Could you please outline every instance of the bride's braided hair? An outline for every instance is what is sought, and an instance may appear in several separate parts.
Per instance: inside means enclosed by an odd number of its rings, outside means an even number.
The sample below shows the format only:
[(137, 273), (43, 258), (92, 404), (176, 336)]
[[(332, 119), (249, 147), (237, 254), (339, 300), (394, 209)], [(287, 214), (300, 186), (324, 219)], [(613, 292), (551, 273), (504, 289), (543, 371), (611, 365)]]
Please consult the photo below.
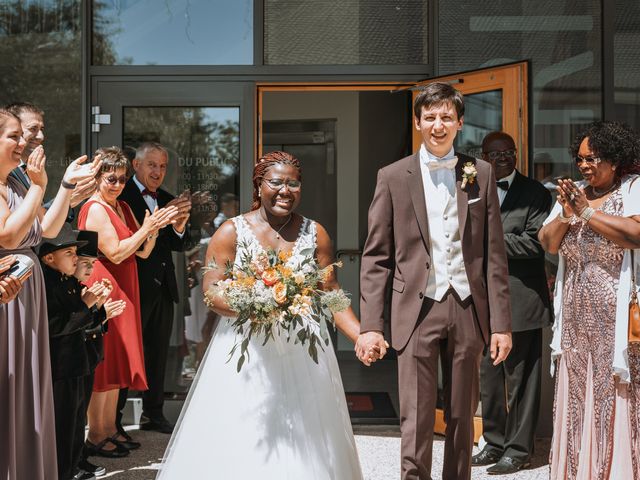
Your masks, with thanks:
[(259, 194), (260, 189), (260, 185), (269, 168), (277, 164), (281, 164), (290, 165), (297, 168), (300, 180), (302, 179), (302, 172), (299, 160), (289, 153), (282, 151), (273, 151), (265, 154), (259, 158), (254, 167), (253, 178), (253, 201), (251, 210), (256, 210), (261, 207), (261, 202)]

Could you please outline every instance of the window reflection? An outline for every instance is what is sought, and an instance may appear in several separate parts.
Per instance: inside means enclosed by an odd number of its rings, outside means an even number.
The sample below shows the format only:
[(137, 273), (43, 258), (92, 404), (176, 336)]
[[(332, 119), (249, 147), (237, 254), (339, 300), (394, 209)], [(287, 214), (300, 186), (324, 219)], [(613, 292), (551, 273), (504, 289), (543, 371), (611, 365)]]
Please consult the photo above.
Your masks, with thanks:
[(57, 191), (65, 168), (69, 161), (79, 157), (81, 148), (81, 71), (81, 17), (79, 0), (30, 0), (26, 1), (0, 1), (0, 106), (16, 102), (28, 102), (36, 105), (45, 112), (45, 140), (44, 145), (47, 157), (48, 188), (45, 198), (50, 199)]
[(458, 151), (474, 157), (481, 158), (481, 150), (482, 141), (487, 134), (493, 131), (498, 131), (502, 130), (502, 90), (495, 90), (486, 92), (465, 95), (465, 103), (464, 128), (457, 134), (454, 145), (457, 152)]
[(636, 129), (640, 128), (640, 57), (638, 53), (638, 45), (640, 45), (640, 3), (636, 0), (616, 0), (616, 8), (614, 46), (614, 85), (615, 119), (627, 122)]
[(429, 63), (428, 51), (430, 46), (428, 15), (430, 2), (410, 0), (342, 0), (338, 2), (333, 0), (264, 0), (264, 62), (270, 65), (320, 65), (324, 64), (371, 65), (420, 65)]
[(528, 87), (531, 94), (531, 117), (530, 140), (533, 156), (533, 177), (551, 185), (555, 176), (576, 174), (567, 147), (572, 138), (585, 124), (601, 118), (601, 0), (580, 1), (572, 0), (559, 2), (555, 0), (496, 2), (491, 3), (453, 0), (440, 0), (439, 5), (439, 58), (439, 74), (443, 75), (529, 59), (531, 75)]
[(181, 394), (187, 391), (199, 366), (219, 318), (204, 305), (201, 287), (205, 255), (210, 238), (225, 220), (239, 214), (239, 108), (155, 107), (125, 107), (124, 112), (124, 145), (131, 151), (143, 141), (160, 142), (169, 151), (169, 162), (163, 188), (175, 195), (185, 190), (191, 190), (193, 207), (191, 212), (188, 248), (182, 253), (173, 253), (181, 300), (175, 311), (174, 321), (165, 384), (165, 391)]
[(97, 65), (233, 65), (253, 63), (253, 0), (166, 0), (162, 2), (154, 0), (94, 0), (93, 4), (93, 51), (92, 64)]

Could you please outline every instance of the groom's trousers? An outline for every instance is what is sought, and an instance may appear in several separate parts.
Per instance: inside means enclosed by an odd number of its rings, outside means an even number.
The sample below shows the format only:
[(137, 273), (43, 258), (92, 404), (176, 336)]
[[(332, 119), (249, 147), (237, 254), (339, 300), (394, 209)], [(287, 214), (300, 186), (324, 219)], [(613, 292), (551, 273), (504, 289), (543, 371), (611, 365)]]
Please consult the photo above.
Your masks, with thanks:
[(402, 480), (430, 480), (431, 476), (433, 434), (438, 391), (438, 357), (441, 357), (444, 410), (446, 428), (442, 480), (459, 480), (470, 479), (473, 442), (473, 420), (479, 397), (479, 366), (484, 344), (471, 297), (462, 302), (452, 289), (440, 302), (425, 298), (417, 325), (407, 345), (398, 355), (400, 409), (402, 438), (401, 449), (401, 470)]

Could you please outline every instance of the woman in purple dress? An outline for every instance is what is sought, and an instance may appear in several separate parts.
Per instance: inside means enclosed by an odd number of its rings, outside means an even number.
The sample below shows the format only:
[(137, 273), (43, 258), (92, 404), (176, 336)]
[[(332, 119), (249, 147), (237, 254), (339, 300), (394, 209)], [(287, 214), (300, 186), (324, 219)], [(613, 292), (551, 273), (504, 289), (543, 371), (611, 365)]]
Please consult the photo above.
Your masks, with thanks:
[(0, 109), (0, 257), (10, 254), (23, 262), (33, 263), (31, 278), (25, 278), (22, 288), (14, 299), (0, 305), (0, 478), (11, 480), (55, 480), (57, 476), (52, 382), (50, 366), (47, 310), (43, 277), (39, 262), (32, 249), (44, 237), (51, 238), (57, 235), (66, 218), (72, 189), (78, 181), (92, 175), (100, 164), (81, 165), (87, 157), (82, 157), (71, 163), (65, 172), (62, 184), (50, 208), (46, 212), (41, 206), (47, 183), (45, 167), (46, 158), (42, 146), (37, 147), (30, 156), (25, 171), (31, 183), (29, 190), (9, 173), (20, 165), (21, 154), (25, 144), (19, 119), (10, 112)]

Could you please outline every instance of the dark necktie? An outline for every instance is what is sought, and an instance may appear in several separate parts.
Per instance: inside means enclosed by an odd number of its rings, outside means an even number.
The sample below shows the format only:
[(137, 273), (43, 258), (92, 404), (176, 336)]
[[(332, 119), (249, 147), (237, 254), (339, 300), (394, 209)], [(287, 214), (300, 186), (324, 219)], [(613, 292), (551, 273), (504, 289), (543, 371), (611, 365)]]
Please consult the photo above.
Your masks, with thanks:
[(156, 191), (151, 191), (146, 188), (141, 191), (143, 196), (149, 196), (157, 200), (157, 197), (158, 195)]
[(501, 190), (507, 191), (509, 187), (509, 182), (505, 180), (503, 181), (497, 181), (496, 183), (498, 188), (503, 189)]

